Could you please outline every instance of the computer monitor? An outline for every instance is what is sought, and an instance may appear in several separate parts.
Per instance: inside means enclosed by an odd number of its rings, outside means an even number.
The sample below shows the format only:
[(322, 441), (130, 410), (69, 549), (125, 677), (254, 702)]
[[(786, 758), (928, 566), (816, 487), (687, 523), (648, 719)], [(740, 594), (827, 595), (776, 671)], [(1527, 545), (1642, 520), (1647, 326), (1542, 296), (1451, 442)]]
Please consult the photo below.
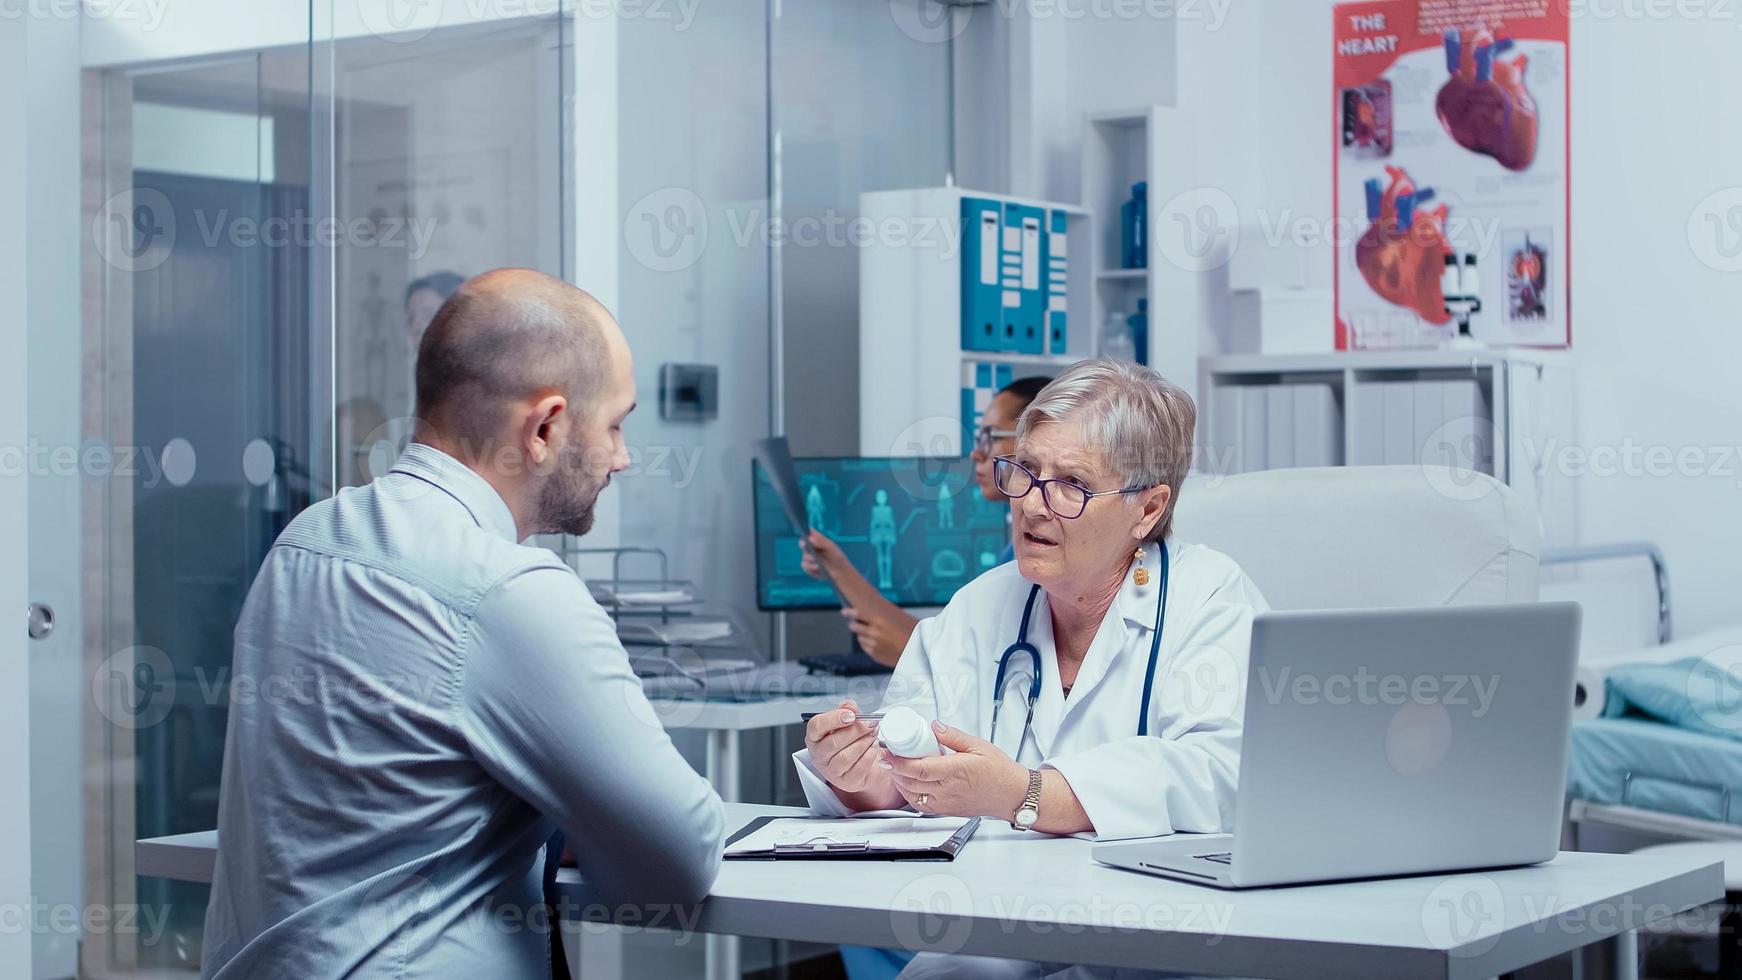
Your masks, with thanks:
[[(911, 457), (907, 458), (813, 458), (793, 460), (807, 521), (839, 544), (853, 565), (893, 603), (910, 608), (945, 605), (960, 587), (996, 564), (1008, 541), (1008, 501), (989, 502), (981, 494), (970, 457)], [(760, 463), (753, 463), (758, 606), (765, 611), (838, 608), (842, 601), (829, 581), (813, 579), (803, 571), (800, 539), (785, 514), (779, 497)]]

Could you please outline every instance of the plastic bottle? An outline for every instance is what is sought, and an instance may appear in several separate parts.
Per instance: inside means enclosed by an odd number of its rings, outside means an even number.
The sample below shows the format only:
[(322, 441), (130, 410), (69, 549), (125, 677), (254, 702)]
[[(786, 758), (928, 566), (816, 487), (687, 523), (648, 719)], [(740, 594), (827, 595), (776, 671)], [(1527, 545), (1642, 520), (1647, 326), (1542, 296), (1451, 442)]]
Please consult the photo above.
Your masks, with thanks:
[(878, 723), (878, 738), (893, 755), (909, 758), (918, 758), (942, 755), (942, 750), (928, 721), (911, 708), (896, 707), (889, 710)]
[(1139, 181), (1132, 186), (1131, 198), (1121, 206), (1121, 266), (1128, 269), (1147, 268), (1147, 181)]
[(1137, 364), (1144, 365), (1149, 364), (1149, 330), (1147, 314), (1147, 298), (1138, 298), (1137, 303), (1137, 312), (1128, 319), (1129, 326), (1134, 348), (1134, 359)]
[(1100, 356), (1112, 359), (1130, 362), (1134, 361), (1137, 355), (1137, 350), (1134, 342), (1130, 323), (1123, 311), (1112, 311), (1107, 314), (1100, 340)]

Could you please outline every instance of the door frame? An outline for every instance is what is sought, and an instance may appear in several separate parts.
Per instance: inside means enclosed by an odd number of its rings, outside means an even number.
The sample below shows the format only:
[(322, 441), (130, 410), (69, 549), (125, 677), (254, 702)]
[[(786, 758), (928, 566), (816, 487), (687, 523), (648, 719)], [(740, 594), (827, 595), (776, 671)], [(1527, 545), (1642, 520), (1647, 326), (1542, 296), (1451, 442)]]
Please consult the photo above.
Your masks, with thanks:
[[(82, 496), (94, 477), (99, 457), (85, 452), (82, 425), (81, 252), (86, 233), (78, 227), (81, 187), (80, 19), (48, 16), (27, 18), (27, 200), (22, 224), (28, 245), (26, 311), (26, 424), (28, 432), (28, 599), (53, 611), (52, 627), (28, 641), (30, 716), (31, 891), (37, 909), (50, 915), (33, 933), (33, 976), (39, 979), (75, 976), (86, 929), (108, 929), (111, 916), (91, 914), (83, 878), (83, 709), (89, 698), (82, 649)], [(74, 926), (62, 910), (82, 910)]]
[[(124, 71), (85, 70), (81, 87), (84, 173), (80, 225), (85, 231), (81, 341), (85, 361), (81, 427), (85, 437), (118, 447), (132, 446), (132, 277), (102, 258), (113, 245), (98, 238), (106, 229), (106, 212), (130, 213), (132, 85)], [(95, 686), (83, 715), (85, 788), (84, 875), (87, 900), (111, 908), (136, 908), (133, 729), (112, 722)], [(84, 673), (91, 678), (117, 670), (128, 675), (132, 664), (124, 663), (134, 635), (132, 594), (116, 594), (115, 583), (132, 581), (133, 480), (117, 478), (88, 483), (81, 505), (84, 548), (81, 566)], [(86, 976), (129, 976), (137, 964), (137, 935), (110, 934), (86, 939), (82, 967)]]
[[(20, 465), (20, 452), (29, 439), (26, 353), (27, 349), (27, 222), (9, 222), (0, 233), (0, 349), (10, 354), (0, 359), (0, 446), (10, 447), (13, 463), (0, 472), (0, 556), (0, 608), (25, 609), (28, 602), (28, 465)], [(0, 900), (15, 916), (31, 911), (29, 752), (0, 752), (0, 784), (8, 788), (6, 803), (0, 806)], [(25, 214), (29, 198), (27, 161), (30, 112), (27, 99), (0, 99), (0, 194), (5, 194), (3, 213)], [(0, 741), (13, 746), (29, 744), (29, 660), (26, 631), (16, 622), (11, 630), (0, 630), (0, 654), (11, 667), (9, 683), (0, 684)], [(31, 30), (30, 18), (0, 18), (0, 88), (16, 93), (26, 91), (28, 83), (27, 37)], [(16, 920), (10, 928), (0, 928), (0, 976), (30, 976), (34, 928)]]

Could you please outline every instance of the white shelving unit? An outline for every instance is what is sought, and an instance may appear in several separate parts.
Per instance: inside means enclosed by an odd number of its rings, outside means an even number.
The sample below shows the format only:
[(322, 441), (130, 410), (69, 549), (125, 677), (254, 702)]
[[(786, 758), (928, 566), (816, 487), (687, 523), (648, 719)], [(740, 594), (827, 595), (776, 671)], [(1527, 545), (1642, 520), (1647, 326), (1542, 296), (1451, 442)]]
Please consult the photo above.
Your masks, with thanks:
[[(860, 212), (871, 232), (860, 252), (860, 451), (864, 456), (963, 455), (961, 404), (964, 366), (970, 362), (1011, 366), (1017, 378), (1029, 373), (1053, 375), (1074, 362), (1094, 355), (1097, 333), (1091, 315), (1093, 233), (1090, 212), (1077, 206), (948, 187), (866, 193), (860, 196)], [(965, 243), (961, 216), (964, 197), (1026, 205), (1066, 214), (1067, 345), (1064, 354), (1024, 354), (971, 351), (962, 349), (962, 263)]]
[(1554, 465), (1554, 448), (1576, 443), (1572, 360), (1566, 352), (1523, 350), (1408, 350), (1299, 355), (1229, 355), (1203, 358), (1200, 368), (1200, 432), (1204, 434), (1197, 470), (1218, 475), (1297, 466), (1384, 465), (1437, 465), (1489, 474), (1512, 486), (1536, 505), (1549, 545), (1568, 545), (1576, 540), (1576, 497), (1573, 479)]
[(1090, 114), (1086, 122), (1082, 153), (1082, 202), (1097, 220), (1092, 252), (1087, 257), (1096, 273), (1089, 315), (1092, 332), (1097, 339), (1110, 311), (1133, 315), (1139, 298), (1147, 300), (1149, 325), (1149, 364), (1196, 396), (1196, 366), (1201, 352), (1212, 350), (1206, 277), (1219, 263), (1210, 255), (1198, 257), (1175, 248), (1160, 249), (1161, 239), (1150, 233), (1147, 269), (1120, 268), (1121, 208), (1137, 181), (1146, 181), (1150, 228), (1179, 217), (1165, 212), (1168, 203), (1190, 201), (1190, 192), (1204, 185), (1196, 161), (1193, 115), (1168, 106), (1152, 106), (1127, 111)]

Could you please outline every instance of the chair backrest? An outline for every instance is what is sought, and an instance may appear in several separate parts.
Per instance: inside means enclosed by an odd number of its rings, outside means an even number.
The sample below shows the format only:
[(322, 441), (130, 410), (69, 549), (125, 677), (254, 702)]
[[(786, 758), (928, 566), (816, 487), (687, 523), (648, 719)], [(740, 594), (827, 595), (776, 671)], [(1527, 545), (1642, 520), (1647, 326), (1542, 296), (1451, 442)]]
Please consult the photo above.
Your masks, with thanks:
[(1485, 475), (1425, 465), (1281, 469), (1217, 478), (1193, 474), (1182, 489), (1175, 517), (1175, 532), (1180, 540), (1203, 544), (1235, 558), (1276, 609), (1362, 608), (1524, 602), (1537, 600), (1541, 529), (1532, 507), (1508, 486)]

